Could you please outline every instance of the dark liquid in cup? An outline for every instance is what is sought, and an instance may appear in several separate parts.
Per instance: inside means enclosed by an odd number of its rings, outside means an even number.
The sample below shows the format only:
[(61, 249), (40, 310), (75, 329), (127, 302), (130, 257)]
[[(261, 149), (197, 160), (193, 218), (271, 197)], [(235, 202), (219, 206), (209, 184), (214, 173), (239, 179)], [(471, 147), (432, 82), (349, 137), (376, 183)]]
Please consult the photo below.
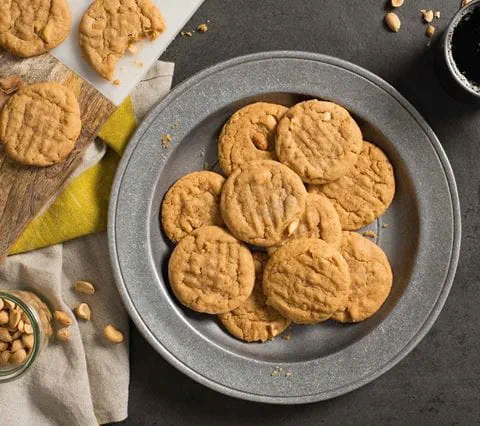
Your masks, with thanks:
[(458, 69), (470, 82), (476, 86), (480, 86), (480, 7), (475, 7), (472, 11), (464, 16), (453, 32), (452, 41), (452, 55)]

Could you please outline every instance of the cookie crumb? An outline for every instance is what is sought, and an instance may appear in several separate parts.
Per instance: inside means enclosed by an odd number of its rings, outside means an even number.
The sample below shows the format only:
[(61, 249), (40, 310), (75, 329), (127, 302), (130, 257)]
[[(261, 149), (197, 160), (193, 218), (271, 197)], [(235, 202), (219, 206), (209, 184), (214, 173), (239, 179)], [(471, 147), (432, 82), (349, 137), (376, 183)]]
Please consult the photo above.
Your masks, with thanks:
[(201, 33), (206, 33), (208, 31), (208, 27), (206, 23), (202, 23), (197, 26), (197, 30)]
[(128, 51), (133, 54), (136, 54), (138, 51), (139, 50), (137, 45), (133, 44), (132, 44), (128, 47)]
[(209, 170), (209, 164), (208, 162), (204, 162), (203, 167), (204, 170)]
[(389, 225), (387, 223), (383, 223), (385, 224), (382, 224), (382, 228), (384, 229), (388, 228)]
[(434, 33), (435, 33), (436, 29), (433, 25), (428, 25), (426, 31), (426, 36), (430, 38), (433, 37)]
[(332, 117), (331, 113), (327, 111), (328, 112), (323, 113), (322, 121), (329, 122), (327, 121), (331, 121)]
[(377, 236), (376, 232), (369, 230), (371, 231), (367, 231), (363, 232), (363, 236), (370, 238), (375, 239)]
[(290, 370), (285, 373), (285, 377), (290, 377), (292, 374), (291, 370)]
[(291, 339), (291, 335), (282, 335), (281, 337), (282, 339), (287, 341)]
[(441, 15), (441, 12), (440, 11), (436, 11), (434, 12), (434, 16), (436, 19), (440, 19)]
[(135, 60), (135, 64), (139, 67), (143, 67), (144, 65), (145, 64), (141, 61), (137, 60)]
[(193, 37), (191, 36), (193, 35), (191, 31), (183, 31), (179, 34), (181, 34), (181, 36)]
[(172, 138), (170, 134), (166, 134), (162, 136), (162, 146), (164, 149), (168, 149), (169, 147), (170, 141), (171, 143)]
[(121, 80), (117, 79), (116, 78), (113, 82), (113, 84), (118, 86), (122, 84)]

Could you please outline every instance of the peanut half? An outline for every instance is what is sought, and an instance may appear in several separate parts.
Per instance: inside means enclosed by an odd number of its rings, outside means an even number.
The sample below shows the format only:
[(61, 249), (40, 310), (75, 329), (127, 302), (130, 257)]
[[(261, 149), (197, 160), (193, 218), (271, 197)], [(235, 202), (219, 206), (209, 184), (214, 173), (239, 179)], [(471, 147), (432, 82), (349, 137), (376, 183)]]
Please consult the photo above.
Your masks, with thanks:
[(398, 15), (393, 12), (389, 12), (385, 17), (385, 21), (389, 29), (393, 32), (397, 32), (400, 30), (401, 26), (401, 22), (398, 16)]
[(27, 357), (27, 354), (25, 350), (24, 349), (20, 349), (19, 351), (13, 352), (10, 358), (10, 363), (14, 364), (15, 365), (20, 365), (24, 363)]
[(9, 343), (12, 341), (12, 337), (7, 329), (3, 327), (0, 327), (0, 341), (4, 342)]
[(58, 330), (57, 329), (56, 336), (57, 340), (64, 342), (66, 342), (70, 340), (71, 338), (71, 330), (67, 327), (65, 327)]
[(114, 344), (117, 344), (123, 342), (124, 338), (124, 337), (123, 333), (110, 324), (109, 324), (104, 327), (103, 333), (106, 339), (110, 342)]
[(71, 317), (66, 313), (63, 311), (58, 310), (54, 312), (53, 315), (56, 321), (63, 326), (67, 326), (71, 325), (73, 321)]
[(80, 280), (76, 282), (74, 286), (74, 290), (78, 293), (88, 295), (92, 295), (96, 292), (94, 285), (91, 283), (87, 281)]
[(404, 0), (391, 0), (391, 6), (395, 8), (399, 8), (400, 7), (404, 4)]
[(5, 325), (9, 323), (9, 313), (6, 311), (2, 310), (1, 312), (0, 310), (0, 326), (1, 326)]
[(89, 321), (91, 318), (91, 311), (89, 305), (85, 303), (81, 303), (75, 310), (75, 313), (77, 317), (83, 320)]

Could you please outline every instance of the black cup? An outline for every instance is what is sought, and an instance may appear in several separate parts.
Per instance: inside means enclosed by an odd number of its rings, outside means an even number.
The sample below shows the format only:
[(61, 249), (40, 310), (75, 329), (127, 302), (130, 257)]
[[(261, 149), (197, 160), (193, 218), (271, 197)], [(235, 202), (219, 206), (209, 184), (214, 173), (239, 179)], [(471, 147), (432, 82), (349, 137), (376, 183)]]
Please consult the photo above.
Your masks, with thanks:
[(452, 52), (452, 40), (454, 32), (457, 27), (467, 15), (480, 6), (480, 0), (474, 0), (463, 8), (453, 17), (441, 38), (436, 49), (436, 68), (442, 84), (451, 95), (459, 99), (475, 105), (480, 106), (480, 87), (475, 87), (459, 70), (454, 60)]

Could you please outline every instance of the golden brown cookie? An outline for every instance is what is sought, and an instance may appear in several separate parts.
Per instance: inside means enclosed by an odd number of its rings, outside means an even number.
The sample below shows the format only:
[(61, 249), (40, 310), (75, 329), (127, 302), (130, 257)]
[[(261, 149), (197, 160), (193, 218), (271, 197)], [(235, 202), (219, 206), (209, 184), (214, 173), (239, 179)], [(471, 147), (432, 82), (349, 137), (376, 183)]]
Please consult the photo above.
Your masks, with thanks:
[[(331, 202), (322, 194), (316, 194), (310, 193), (307, 194), (305, 210), (297, 224), (297, 222), (292, 223), (290, 227), (291, 234), (288, 240), (306, 237), (311, 238), (319, 238), (336, 248), (340, 248), (342, 237), (342, 229), (338, 215)], [(279, 248), (273, 247), (268, 249), (270, 255)]]
[(99, 75), (108, 80), (112, 80), (117, 62), (125, 53), (130, 46), (140, 40), (144, 39), (155, 40), (165, 29), (164, 19), (156, 6), (149, 0), (95, 0), (86, 12), (81, 21), (79, 30), (80, 38), (80, 44), (87, 59), (92, 67)]
[(207, 226), (197, 229), (181, 240), (172, 253), (168, 266), (169, 280), (174, 293), (182, 304), (198, 312), (217, 314), (228, 312), (240, 306), (252, 294), (255, 278), (255, 269), (252, 254), (244, 245), (225, 230), (216, 226)]
[(61, 162), (68, 156), (73, 149), (81, 130), (80, 108), (74, 93), (66, 87), (57, 83), (49, 82), (47, 83), (39, 83), (23, 87), (10, 97), (0, 114), (0, 141), (4, 144), (6, 153), (14, 160), (26, 165), (47, 166)]
[(161, 217), (163, 228), (169, 239), (174, 242), (177, 242), (197, 228), (208, 225), (214, 225), (223, 226), (224, 224), (219, 207), (222, 188), (225, 181), (224, 177), (216, 173), (208, 171), (201, 171), (188, 174), (179, 179), (169, 190), (165, 196), (162, 206)]
[(346, 304), (338, 311), (333, 314), (332, 319), (341, 322), (357, 322), (362, 321), (370, 317), (378, 311), (387, 298), (391, 290), (393, 279), (392, 271), (387, 257), (381, 248), (371, 241), (364, 237), (354, 232), (344, 232), (342, 243), (341, 252), (348, 264), (351, 278), (351, 291)]
[(244, 163), (257, 160), (277, 160), (275, 149), (275, 135), (279, 119), (284, 115), (288, 108), (280, 105), (262, 102), (258, 102), (244, 107), (234, 113), (224, 126), (219, 137), (218, 146), (218, 155), (220, 166), (226, 175), (230, 175), (235, 168)]
[(280, 121), (277, 128), (276, 146), (276, 152), (280, 161), (295, 171), (306, 183), (324, 184), (339, 179), (354, 165), (362, 148), (362, 134), (359, 127), (346, 109), (334, 103), (316, 100), (311, 100), (297, 104), (286, 113)]
[(269, 160), (263, 160), (243, 164), (236, 168), (228, 178), (223, 188), (220, 205), (223, 219), (232, 234), (241, 240), (259, 246), (269, 247), (281, 243), (288, 235), (288, 228), (291, 223), (299, 219), (305, 208), (306, 190), (301, 180), (292, 170), (278, 162)]
[(289, 241), (281, 247), (270, 257), (264, 272), (263, 290), (267, 298), (267, 303), (287, 318), (297, 323), (316, 323), (324, 321), (345, 304), (350, 291), (350, 276), (348, 266), (345, 260), (337, 250), (322, 240), (315, 238), (301, 238)]
[(19, 57), (29, 57), (42, 54), (54, 48), (64, 41), (70, 32), (71, 24), (71, 14), (67, 0), (5, 0), (1, 2), (0, 25), (0, 47)]
[(393, 168), (390, 162), (381, 149), (368, 142), (364, 142), (362, 151), (355, 166), (342, 178), (334, 182), (324, 185), (309, 185), (308, 192), (322, 193), (332, 202), (339, 215), (343, 230), (357, 230), (370, 223), (383, 214), (391, 204), (395, 191), (395, 181)]
[(219, 320), (231, 334), (241, 340), (249, 342), (258, 341), (263, 342), (280, 334), (292, 323), (266, 304), (266, 298), (263, 293), (262, 283), (263, 281), (263, 272), (269, 256), (266, 253), (254, 252), (253, 257), (255, 264), (256, 279), (255, 280), (255, 286), (252, 294), (242, 305), (230, 312), (219, 315)]

